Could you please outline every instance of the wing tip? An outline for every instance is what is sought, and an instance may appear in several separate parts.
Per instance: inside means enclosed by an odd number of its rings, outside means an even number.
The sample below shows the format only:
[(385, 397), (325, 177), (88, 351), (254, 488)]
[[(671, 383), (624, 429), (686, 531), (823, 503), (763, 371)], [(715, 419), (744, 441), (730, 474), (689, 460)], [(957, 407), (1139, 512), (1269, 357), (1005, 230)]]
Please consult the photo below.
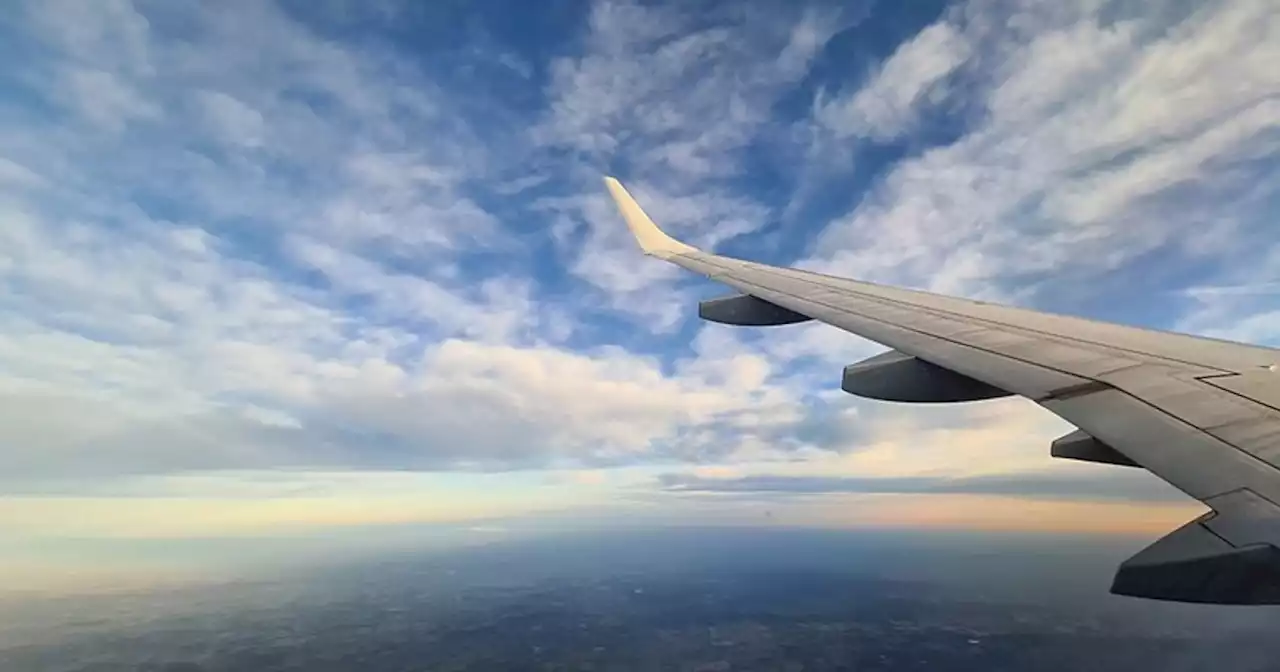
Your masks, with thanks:
[(602, 177), (605, 185), (628, 226), (633, 236), (645, 254), (665, 258), (698, 250), (669, 236), (654, 223), (620, 182), (614, 177), (606, 175)]

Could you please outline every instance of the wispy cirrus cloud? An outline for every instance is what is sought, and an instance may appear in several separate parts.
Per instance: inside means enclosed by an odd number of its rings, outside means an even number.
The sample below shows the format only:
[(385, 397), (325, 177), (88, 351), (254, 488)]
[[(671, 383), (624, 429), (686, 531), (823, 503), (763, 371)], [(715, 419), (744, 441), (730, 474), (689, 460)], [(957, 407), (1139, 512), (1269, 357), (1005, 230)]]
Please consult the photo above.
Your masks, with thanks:
[[(1096, 4), (1050, 9), (1015, 3), (969, 3), (955, 7), (938, 24), (975, 50), (955, 71), (966, 88), (949, 90), (964, 110), (976, 110), (960, 120), (966, 130), (956, 141), (928, 148), (888, 169), (862, 203), (823, 231), (810, 266), (956, 292), (1005, 294), (1051, 277), (1107, 276), (1146, 254), (1161, 254), (1166, 267), (1258, 254), (1238, 243), (1263, 240), (1265, 206), (1275, 195), (1257, 182), (1266, 172), (1257, 161), (1275, 141), (1277, 77), (1269, 66), (1277, 23), (1266, 2), (1210, 2), (1187, 15), (1134, 14)], [(1232, 202), (1230, 213), (1218, 206)]]
[(828, 98), (820, 96), (815, 105), (814, 116), (817, 124), (840, 139), (852, 136), (877, 140), (891, 140), (912, 129), (918, 115), (932, 104), (945, 99), (944, 81), (961, 66), (972, 52), (967, 37), (952, 24), (944, 21), (931, 25), (903, 44), (877, 68), (870, 79), (846, 94)]

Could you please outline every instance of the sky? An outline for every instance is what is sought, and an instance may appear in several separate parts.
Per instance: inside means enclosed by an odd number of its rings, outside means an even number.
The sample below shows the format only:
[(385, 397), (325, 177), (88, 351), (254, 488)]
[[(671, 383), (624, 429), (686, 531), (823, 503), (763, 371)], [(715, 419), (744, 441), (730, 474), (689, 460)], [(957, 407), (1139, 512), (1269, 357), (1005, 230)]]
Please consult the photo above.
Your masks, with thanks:
[(208, 572), (247, 559), (298, 557), (437, 525), (485, 539), (533, 520), (575, 525), (708, 523), (1126, 533), (1156, 537), (1202, 510), (1150, 474), (1050, 460), (1048, 442), (1073, 428), (1022, 399), (922, 408), (859, 400), (839, 392), (840, 368), (883, 348), (822, 324), (744, 330), (697, 321), (696, 303), (726, 290), (638, 253), (599, 179), (616, 174), (660, 225), (693, 244), (743, 258), (1119, 322), (1280, 345), (1280, 169), (1280, 14), (1269, 0), (1173, 2), (668, 2), (557, 0), (542, 2), (20, 0), (0, 18), (0, 435), (0, 541), (8, 582), (59, 589)]

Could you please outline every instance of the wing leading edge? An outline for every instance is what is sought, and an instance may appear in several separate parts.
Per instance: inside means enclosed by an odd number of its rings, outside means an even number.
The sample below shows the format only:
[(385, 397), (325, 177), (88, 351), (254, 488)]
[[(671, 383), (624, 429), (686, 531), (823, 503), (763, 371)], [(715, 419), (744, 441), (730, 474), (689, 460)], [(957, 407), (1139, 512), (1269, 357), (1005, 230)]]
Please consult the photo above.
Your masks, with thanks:
[(1156, 599), (1226, 604), (1280, 604), (1280, 350), (1062, 316), (745, 261), (704, 252), (662, 232), (614, 177), (604, 181), (643, 252), (737, 289), (750, 303), (721, 322), (749, 325), (793, 323), (811, 318), (885, 345), (895, 351), (845, 368), (843, 390), (881, 400), (946, 403), (1015, 394), (1028, 398), (1080, 428), (1054, 442), (1054, 456), (1144, 468), (1210, 507), (1211, 511), (1157, 541), (1119, 567), (1111, 592)]

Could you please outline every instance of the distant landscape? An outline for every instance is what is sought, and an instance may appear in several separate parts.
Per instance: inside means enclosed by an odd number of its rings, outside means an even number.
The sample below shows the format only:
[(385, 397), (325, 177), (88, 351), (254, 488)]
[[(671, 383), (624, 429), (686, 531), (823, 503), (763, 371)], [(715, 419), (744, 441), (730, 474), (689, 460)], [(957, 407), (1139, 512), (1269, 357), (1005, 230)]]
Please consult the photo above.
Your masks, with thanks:
[(797, 530), (706, 529), (582, 535), (494, 543), (457, 552), (401, 556), (226, 586), (157, 593), (13, 603), (0, 660), (1, 669), (70, 672), (144, 670), (157, 672), (387, 670), (1047, 670), (1269, 670), (1280, 650), (1269, 631), (1278, 611), (1167, 604), (1109, 596), (1105, 591), (1105, 566), (1133, 540), (1034, 537), (942, 538), (900, 533), (839, 533)]

